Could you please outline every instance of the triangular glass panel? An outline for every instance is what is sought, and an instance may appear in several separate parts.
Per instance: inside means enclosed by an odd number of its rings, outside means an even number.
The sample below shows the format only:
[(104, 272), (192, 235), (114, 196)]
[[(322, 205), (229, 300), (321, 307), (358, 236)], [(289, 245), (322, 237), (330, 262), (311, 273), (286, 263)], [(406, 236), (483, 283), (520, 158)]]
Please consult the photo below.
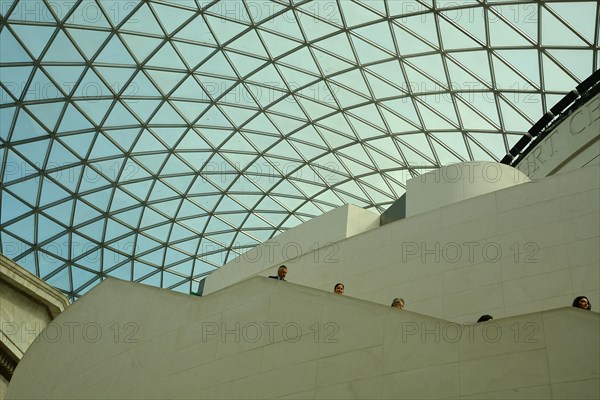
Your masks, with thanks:
[(319, 76), (312, 75), (287, 67), (279, 65), (279, 68), (287, 82), (285, 87), (289, 87), (292, 90), (308, 85), (321, 79)]
[(243, 77), (252, 73), (254, 73), (254, 71), (269, 61), (265, 60), (236, 53), (230, 51), (226, 51), (227, 55), (231, 61), (234, 67), (238, 72), (239, 76)]
[(262, 30), (260, 30), (259, 33), (260, 37), (262, 38), (266, 45), (271, 58), (277, 58), (284, 54), (289, 53), (293, 49), (297, 49), (305, 45), (303, 42), (297, 41)]
[(137, 138), (140, 132), (140, 128), (130, 128), (132, 129), (103, 130), (104, 135), (110, 138), (120, 146), (125, 152), (129, 151), (133, 143)]
[(114, 193), (113, 198), (111, 204), (111, 211), (121, 210), (139, 204), (139, 200), (134, 198), (119, 188), (117, 188)]
[(65, 97), (60, 90), (51, 82), (42, 69), (37, 69), (37, 70), (32, 80), (29, 85), (25, 90), (25, 101), (36, 100), (43, 100), (63, 98)]
[[(169, 219), (153, 209), (154, 204), (150, 204), (150, 207), (146, 207), (143, 212), (142, 220), (140, 224), (140, 228), (146, 228), (151, 226), (156, 225), (164, 226), (169, 223)], [(147, 243), (145, 247), (141, 247), (139, 251), (145, 251), (148, 249), (155, 247), (156, 242), (152, 241), (151, 243)]]
[(203, 18), (203, 14), (198, 14), (193, 20), (186, 24), (187, 25), (174, 36), (179, 39), (190, 40), (196, 42), (212, 44), (217, 44), (212, 34)]
[[(327, 18), (323, 19), (319, 18), (318, 13), (314, 4), (307, 7), (301, 6), (297, 8), (296, 19), (303, 28), (308, 40), (312, 42), (320, 38), (331, 34), (341, 29), (339, 27), (334, 25)], [(333, 3), (328, 5), (329, 10), (334, 9), (337, 14), (337, 8)], [(336, 23), (340, 24), (341, 19), (337, 19)], [(312, 6), (313, 10), (310, 10)]]
[[(326, 86), (326, 93), (334, 93), (331, 96), (327, 95), (323, 99), (331, 106), (337, 108), (339, 107), (344, 108), (352, 108), (357, 105), (366, 103), (371, 101), (371, 97), (365, 97), (365, 95), (369, 96), (371, 92), (363, 92), (364, 94), (355, 91), (351, 91), (345, 87), (340, 86), (332, 82), (328, 82)], [(321, 85), (317, 86), (321, 88)]]
[[(461, 98), (457, 98), (456, 104), (460, 115), (461, 124), (463, 129), (480, 129), (488, 129), (492, 131), (497, 131), (498, 128), (492, 125), (488, 119), (488, 115), (482, 115), (481, 111), (476, 108), (477, 112), (473, 109), (473, 105), (471, 101), (466, 101)], [(490, 115), (490, 117), (494, 117), (494, 121), (496, 121), (496, 113)]]
[(539, 61), (539, 55), (537, 50), (521, 49), (523, 50), (500, 50), (495, 53), (499, 55), (498, 56), (503, 58), (523, 74), (536, 84), (536, 87), (539, 87), (540, 83), (539, 70), (540, 72)]
[(447, 90), (447, 82), (445, 79), (441, 82), (436, 81), (434, 77), (425, 74), (425, 72), (405, 62), (405, 68), (407, 79), (410, 85), (410, 89), (414, 94), (425, 93), (439, 93)]
[(395, 100), (390, 100), (382, 102), (383, 106), (401, 116), (411, 123), (418, 127), (422, 126), (421, 125), (420, 120), (417, 114), (415, 109), (415, 105), (412, 99), (399, 99)]
[(0, 210), (0, 219), (2, 224), (5, 225), (10, 221), (15, 218), (19, 217), (32, 211), (31, 207), (25, 203), (24, 203), (8, 192), (3, 190), (1, 193), (2, 204), (2, 208)]
[[(220, 98), (233, 87), (239, 84), (239, 82), (236, 77), (235, 80), (229, 79), (223, 79), (212, 76), (208, 77), (208, 76), (197, 75), (196, 77), (200, 82), (201, 85), (203, 85), (203, 91), (207, 93), (209, 97), (205, 98), (208, 100), (213, 101), (212, 99), (218, 99)], [(198, 93), (199, 96), (202, 96), (202, 93)], [(204, 99), (203, 96), (199, 98)]]
[(457, 61), (463, 68), (478, 77), (485, 82), (491, 87), (492, 83), (490, 68), (489, 55), (488, 51), (481, 51), (477, 50), (475, 51), (457, 52), (451, 53), (452, 59)]
[(151, 266), (140, 261), (136, 259), (133, 263), (133, 279), (134, 281), (138, 281), (142, 278), (154, 273), (157, 273), (158, 271), (155, 267)]
[(168, 154), (151, 154), (149, 155), (136, 155), (134, 158), (138, 164), (142, 165), (152, 173), (157, 175), (165, 160), (168, 156)]
[(161, 140), (165, 144), (167, 148), (171, 149), (174, 148), (178, 141), (184, 136), (188, 129), (187, 127), (153, 127), (151, 130), (157, 138)]
[(103, 240), (104, 233), (105, 219), (102, 219), (95, 221), (82, 226), (77, 226), (77, 232), (82, 235), (86, 236), (97, 242), (99, 242)]
[(562, 91), (567, 92), (573, 89), (578, 83), (568, 75), (551, 60), (545, 55), (543, 56), (544, 80), (544, 89), (548, 91)]
[[(473, 7), (463, 9), (459, 8), (451, 10), (447, 10), (441, 13), (450, 23), (459, 26), (469, 34), (471, 38), (480, 42), (485, 46), (486, 26), (486, 22), (484, 14), (487, 10), (483, 7)], [(444, 47), (447, 49), (448, 44), (443, 35)], [(447, 6), (452, 6), (452, 2), (447, 2)], [(477, 3), (477, 0), (474, 0), (468, 3)], [(465, 16), (468, 12), (468, 17)]]
[(323, 76), (328, 76), (342, 71), (351, 69), (356, 68), (355, 64), (352, 64), (344, 60), (342, 60), (326, 52), (313, 47), (313, 52), (316, 61), (320, 67), (322, 71)]
[(0, 46), (3, 50), (3, 62), (9, 63), (14, 62), (31, 62), (31, 59), (27, 53), (19, 43), (8, 29), (3, 29), (0, 32)]
[(405, 80), (403, 72), (398, 61), (396, 60), (371, 65), (366, 68), (365, 67), (367, 79), (373, 76), (377, 76), (378, 80), (385, 82), (389, 85), (388, 81), (389, 82), (394, 85), (395, 85), (403, 90), (407, 90), (408, 86)]
[(76, 290), (85, 284), (96, 279), (97, 275), (84, 269), (75, 267), (76, 266), (71, 266), (73, 281), (73, 288)]
[(52, 144), (52, 149), (49, 157), (49, 161), (46, 166), (47, 171), (56, 168), (61, 168), (55, 173), (50, 173), (49, 175), (54, 177), (59, 181), (65, 181), (65, 186), (71, 187), (73, 192), (75, 192), (75, 186), (78, 182), (81, 173), (81, 169), (73, 170), (74, 169), (64, 170), (63, 168), (68, 165), (79, 164), (80, 160), (76, 157), (57, 140), (54, 140)]
[(526, 119), (519, 113), (513, 108), (514, 106), (508, 104), (506, 100), (502, 98), (499, 98), (499, 102), (501, 110), (502, 116), (501, 114), (502, 121), (504, 125), (504, 132), (509, 131), (524, 132), (531, 128), (533, 122)]
[[(533, 82), (528, 82), (509, 67), (505, 65), (504, 61), (501, 60), (495, 56), (493, 58), (493, 65), (495, 74), (496, 84), (497, 89), (504, 89), (521, 90), (524, 88), (533, 88)], [(534, 77), (537, 75), (536, 73)]]
[[(479, 143), (468, 134), (467, 133), (468, 143), (470, 148), (473, 155), (473, 160), (488, 160), (491, 158), (492, 160), (497, 162), (499, 160), (492, 155), (489, 150)], [(507, 153), (503, 151), (500, 155), (502, 157)]]
[(83, 200), (79, 199), (76, 203), (74, 218), (73, 223), (75, 225), (79, 225), (96, 218), (102, 215), (99, 211), (91, 207)]
[(149, 122), (149, 124), (154, 125), (187, 125), (186, 123), (168, 102), (164, 102), (160, 108), (156, 112), (156, 113)]
[(237, 127), (244, 125), (258, 114), (259, 110), (255, 109), (238, 107), (235, 107), (223, 105), (222, 104), (221, 109)]
[(18, 113), (17, 121), (13, 130), (11, 141), (16, 142), (20, 140), (28, 139), (38, 137), (47, 137), (48, 135), (45, 129), (36, 122), (24, 109), (20, 109)]
[(232, 127), (231, 123), (227, 119), (219, 109), (217, 106), (213, 106), (208, 109), (196, 123), (197, 126), (201, 126), (203, 125), (209, 127), (226, 127), (224, 128)]
[(154, 66), (160, 68), (170, 68), (182, 70), (187, 70), (186, 66), (181, 59), (179, 55), (175, 50), (170, 42), (166, 42), (150, 60), (145, 64), (148, 66)]
[[(12, 96), (16, 99), (20, 98), (26, 83), (28, 80), (33, 68), (32, 66), (28, 67), (20, 66), (18, 67), (0, 67), (0, 75), (2, 78), (2, 82)], [(2, 91), (1, 104), (13, 103), (14, 99), (7, 94), (4, 89), (0, 88)]]
[[(58, 66), (44, 66), (44, 69), (47, 75), (56, 82), (61, 89), (68, 95), (86, 95), (85, 91), (80, 88), (80, 92), (77, 94), (76, 82), (85, 70), (85, 66), (71, 66), (62, 65)], [(4, 69), (2, 69), (3, 73)]]
[(53, 103), (33, 104), (26, 106), (36, 117), (43, 125), (49, 131), (54, 131), (55, 126), (64, 106), (64, 102), (57, 102)]
[[(563, 20), (581, 34), (583, 35), (590, 45), (594, 43), (595, 30), (597, 30), (598, 21), (597, 20), (597, 2), (571, 1), (573, 2), (549, 3), (544, 3), (544, 7), (555, 12)], [(542, 20), (543, 25), (547, 23)]]
[(503, 136), (495, 134), (474, 132), (469, 132), (469, 135), (478, 142), (479, 146), (487, 150), (489, 160), (489, 153), (495, 155), (496, 162), (503, 157), (509, 150), (506, 146), (504, 142)]
[(410, 60), (412, 66), (417, 66), (418, 70), (426, 73), (438, 82), (442, 84), (442, 86), (447, 87), (448, 85), (443, 61), (441, 55), (431, 55), (427, 56), (413, 57)]
[(112, 241), (112, 240), (120, 237), (125, 236), (131, 232), (130, 228), (129, 228), (122, 224), (111, 218), (108, 218), (104, 238), (105, 241)]
[(83, 0), (78, 5), (77, 9), (71, 14), (67, 21), (68, 24), (84, 26), (90, 26), (110, 28), (110, 25), (104, 16), (104, 14), (97, 3), (93, 0)]
[[(74, 40), (75, 45), (83, 52), (85, 57), (89, 60), (92, 59), (102, 44), (103, 44), (110, 34), (108, 31), (90, 30), (86, 29), (66, 28), (67, 32)], [(72, 13), (69, 21), (74, 15)]]
[(382, 18), (382, 16), (374, 13), (365, 7), (363, 7), (357, 3), (351, 2), (345, 2), (339, 3), (341, 13), (344, 17), (344, 20), (348, 26), (360, 25), (368, 23)]
[(62, 225), (41, 214), (38, 214), (37, 223), (35, 226), (37, 226), (37, 243), (41, 243), (58, 235), (64, 232), (66, 228)]
[(62, 30), (54, 38), (50, 47), (44, 56), (43, 61), (46, 62), (82, 62), (83, 58), (82, 57)]
[(190, 70), (194, 70), (195, 68), (215, 51), (215, 48), (194, 44), (173, 41), (172, 43), (179, 52), (188, 66)]
[[(243, 127), (243, 130), (248, 136), (257, 146), (261, 151), (280, 138), (280, 134), (276, 127), (272, 123), (264, 114), (260, 113)], [(257, 135), (253, 132), (248, 131), (254, 131), (259, 134)]]
[(103, 126), (105, 129), (109, 127), (121, 127), (125, 125), (136, 125), (140, 123), (123, 105), (121, 102), (116, 102), (110, 113), (108, 117), (104, 122)]
[(416, 36), (412, 33), (406, 28), (401, 28), (394, 23), (392, 25), (398, 46), (400, 54), (407, 56), (409, 55), (422, 53), (429, 52), (436, 50), (435, 46), (424, 39)]
[[(454, 104), (454, 100), (450, 94), (444, 93), (441, 97), (439, 94), (423, 96), (419, 96), (417, 103), (418, 105), (427, 129), (446, 129), (441, 126), (445, 126), (451, 129), (454, 128), (458, 128), (458, 121)], [(427, 115), (428, 111), (421, 105), (426, 104), (431, 112), (436, 115)]]
[(407, 30), (414, 34), (418, 35), (417, 39), (425, 42), (436, 49), (440, 48), (438, 37), (436, 22), (432, 15), (415, 15), (413, 16), (406, 16), (394, 21)]
[(149, 117), (153, 114), (158, 106), (163, 100), (160, 100), (130, 99), (132, 100), (123, 99), (122, 102), (126, 104), (133, 113), (139, 120), (143, 122), (147, 122)]
[(228, 44), (227, 48), (229, 48), (256, 55), (260, 57), (268, 57), (268, 55), (264, 48), (256, 30), (252, 29), (247, 32), (232, 42)]
[(376, 62), (384, 60), (388, 60), (394, 57), (395, 58), (396, 53), (389, 53), (377, 47), (373, 44), (365, 41), (361, 38), (352, 35), (352, 42), (356, 51), (356, 54), (360, 63), (363, 64), (367, 64)]
[(498, 11), (495, 7), (491, 7), (487, 17), (494, 21), (493, 25), (493, 29), (490, 29), (490, 45), (494, 47), (500, 46), (523, 47), (530, 47), (534, 44), (533, 39), (525, 38), (517, 26), (510, 25), (501, 18), (496, 16), (495, 12), (501, 15), (502, 11)]
[(55, 31), (55, 27), (39, 25), (24, 25), (12, 24), (11, 27), (19, 39), (23, 42), (25, 46), (33, 56), (35, 60), (38, 59), (43, 49), (47, 46), (50, 41), (50, 38)]
[(357, 64), (357, 60), (353, 57), (353, 51), (347, 36), (345, 32), (341, 32), (341, 33), (314, 43), (312, 47), (317, 47), (329, 53), (332, 53), (346, 61), (355, 65)]
[(204, 89), (200, 86), (196, 80), (193, 75), (190, 75), (176, 90), (170, 97), (172, 99), (178, 98), (185, 99), (192, 99), (196, 101), (203, 101), (210, 100), (209, 96), (205, 93)]
[(143, 70), (139, 70), (134, 79), (130, 83), (123, 93), (126, 95), (130, 95), (149, 97), (156, 97), (161, 99), (163, 97), (159, 91), (155, 86), (148, 78), (144, 73)]
[(571, 49), (569, 50), (547, 50), (547, 53), (554, 58), (578, 78), (578, 80), (584, 80), (593, 73), (593, 52), (588, 50), (577, 50)]
[(159, 19), (161, 23), (166, 29), (166, 33), (170, 35), (187, 21), (193, 17), (195, 13), (178, 7), (173, 7), (156, 3), (152, 3), (151, 5)]
[[(429, 134), (432, 139), (432, 145), (441, 164), (442, 165), (446, 165), (466, 161), (468, 158), (468, 154), (464, 145), (461, 141), (451, 147), (440, 139), (436, 140), (437, 136), (449, 135), (460, 136), (460, 133), (449, 133), (441, 134), (436, 132), (435, 134)], [(460, 149), (466, 156), (459, 154)]]
[[(439, 27), (442, 39), (444, 49), (447, 50), (466, 49), (473, 48), (482, 48), (485, 44), (485, 42), (481, 43), (481, 38), (485, 38), (485, 34), (474, 38), (470, 36), (454, 25), (455, 21), (449, 22), (443, 18), (439, 18)], [(474, 39), (477, 38), (477, 41)]]
[(164, 43), (164, 39), (160, 39), (143, 36), (128, 34), (121, 34), (122, 37), (126, 44), (131, 50), (133, 54), (140, 63), (143, 63), (147, 59), (149, 55)]
[[(11, 239), (16, 238), (20, 241), (24, 241), (31, 244), (36, 243), (34, 235), (34, 226), (36, 226), (35, 217), (31, 215), (27, 217), (11, 224), (3, 228), (2, 234), (4, 240), (6, 239), (5, 232), (11, 233)], [(28, 248), (31, 246), (24, 246), (23, 250)], [(3, 245), (6, 246), (6, 242), (3, 242)]]
[[(114, 35), (111, 40), (107, 43), (96, 57), (95, 62), (98, 63), (114, 64), (131, 65), (136, 65), (136, 63), (132, 57), (119, 38), (126, 35)], [(132, 39), (133, 39), (133, 35), (129, 35)]]
[(312, 120), (316, 120), (320, 119), (325, 116), (337, 112), (336, 108), (331, 108), (319, 102), (316, 102), (299, 96), (295, 96), (296, 101), (302, 106), (308, 115)]
[(81, 92), (83, 99), (89, 99), (90, 102), (93, 102), (96, 98), (101, 97), (110, 97), (114, 94), (111, 88), (107, 87), (104, 83), (92, 68), (89, 68), (79, 83), (76, 92)]
[(335, 82), (362, 93), (369, 93), (368, 88), (364, 80), (362, 75), (359, 70), (354, 70), (338, 75), (330, 79)]
[[(41, 274), (42, 279), (44, 279), (48, 284), (65, 292), (71, 292), (73, 289), (70, 283), (70, 279), (69, 268), (65, 266), (61, 271), (54, 275), (50, 277), (46, 276), (49, 274)], [(51, 265), (55, 264), (57, 265), (63, 262), (59, 261), (48, 255), (39, 255), (40, 258), (46, 259), (46, 263)]]
[(223, 44), (229, 41), (236, 36), (240, 34), (245, 30), (249, 28), (249, 26), (240, 23), (234, 22), (228, 19), (227, 20), (211, 16), (205, 14), (205, 18), (207, 22), (219, 43)]
[(470, 92), (476, 90), (487, 89), (488, 87), (481, 79), (471, 71), (465, 69), (450, 57), (446, 57), (446, 63), (449, 75), (449, 81), (452, 86), (452, 89), (462, 91)]
[(400, 116), (384, 107), (379, 107), (390, 133), (395, 134), (412, 131), (418, 128), (408, 122)]

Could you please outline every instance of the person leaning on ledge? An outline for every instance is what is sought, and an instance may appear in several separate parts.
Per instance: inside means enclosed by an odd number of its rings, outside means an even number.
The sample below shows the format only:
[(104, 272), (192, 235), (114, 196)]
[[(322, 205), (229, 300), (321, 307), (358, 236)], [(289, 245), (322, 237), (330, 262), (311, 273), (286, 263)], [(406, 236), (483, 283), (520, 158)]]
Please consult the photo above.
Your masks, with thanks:
[(391, 306), (392, 307), (400, 309), (403, 309), (404, 305), (405, 302), (403, 298), (394, 298), (392, 303)]
[(285, 278), (288, 270), (286, 266), (285, 265), (281, 265), (278, 269), (277, 271), (277, 275), (275, 276), (269, 276), (269, 278), (276, 279), (282, 281), (286, 281), (286, 279)]
[(591, 310), (591, 304), (587, 298), (588, 297), (582, 296), (577, 296), (573, 301), (572, 306), (578, 308), (586, 310)]

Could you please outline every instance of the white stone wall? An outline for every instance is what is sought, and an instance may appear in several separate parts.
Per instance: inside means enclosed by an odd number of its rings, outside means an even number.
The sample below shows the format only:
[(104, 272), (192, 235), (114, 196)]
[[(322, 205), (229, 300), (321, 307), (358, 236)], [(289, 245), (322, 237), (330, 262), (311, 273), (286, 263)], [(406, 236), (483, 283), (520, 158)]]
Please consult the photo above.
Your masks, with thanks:
[[(330, 291), (336, 282), (344, 282), (347, 295), (387, 305), (396, 297), (404, 297), (409, 310), (457, 322), (475, 321), (482, 313), (502, 317), (568, 306), (577, 295), (587, 295), (596, 311), (600, 308), (600, 246), (600, 168), (591, 166), (510, 187), (435, 209), (361, 233), (286, 262), (289, 268), (287, 281)], [(229, 264), (220, 271), (221, 285), (226, 286), (240, 279), (229, 272)], [(256, 261), (254, 268), (263, 276), (274, 273), (277, 266)], [(213, 285), (212, 291), (223, 286)]]
[(574, 112), (556, 127), (533, 149), (527, 155), (516, 167), (532, 179), (539, 179), (552, 174), (565, 172), (580, 168), (587, 165), (594, 165), (598, 168), (600, 152), (600, 93)]
[(257, 277), (200, 298), (110, 279), (97, 286), (52, 322), (59, 327), (76, 320), (80, 327), (95, 326), (86, 336), (77, 331), (73, 337), (66, 334), (49, 340), (42, 333), (40, 342), (34, 343), (17, 370), (7, 394), (7, 399), (63, 398), (68, 399), (119, 399), (312, 398), (316, 399), (349, 398), (418, 399), (422, 398), (473, 399), (490, 398), (597, 399), (599, 394), (600, 358), (599, 314), (570, 307), (522, 315), (480, 324), (462, 325), (415, 313), (293, 284)]

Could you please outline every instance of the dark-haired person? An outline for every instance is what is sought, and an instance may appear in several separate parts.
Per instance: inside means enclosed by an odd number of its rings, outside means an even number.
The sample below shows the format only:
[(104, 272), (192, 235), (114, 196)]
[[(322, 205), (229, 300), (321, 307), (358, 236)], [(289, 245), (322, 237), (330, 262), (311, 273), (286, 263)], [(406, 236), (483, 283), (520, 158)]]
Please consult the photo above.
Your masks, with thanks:
[(285, 277), (286, 277), (288, 270), (286, 266), (285, 265), (281, 265), (278, 269), (277, 271), (277, 275), (275, 276), (269, 276), (269, 278), (276, 279), (282, 281), (286, 281)]
[(334, 293), (339, 294), (343, 294), (344, 292), (344, 285), (341, 283), (336, 283), (334, 287)]
[(403, 298), (394, 298), (392, 302), (391, 307), (397, 308), (399, 309), (403, 309), (405, 302)]
[(485, 314), (487, 315), (482, 315), (477, 321), (477, 323), (489, 321), (494, 319), (493, 318), (491, 315), (489, 315)]
[(591, 304), (587, 298), (588, 297), (582, 296), (577, 296), (573, 301), (572, 306), (578, 308), (584, 309), (587, 310), (591, 310)]

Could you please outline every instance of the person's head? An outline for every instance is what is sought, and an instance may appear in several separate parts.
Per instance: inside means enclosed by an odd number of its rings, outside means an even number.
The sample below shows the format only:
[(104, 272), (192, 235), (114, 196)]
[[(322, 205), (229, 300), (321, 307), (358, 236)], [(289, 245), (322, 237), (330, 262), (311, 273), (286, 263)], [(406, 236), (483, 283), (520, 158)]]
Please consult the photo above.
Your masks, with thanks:
[(339, 294), (343, 294), (344, 292), (344, 285), (341, 283), (336, 283), (334, 287), (334, 293)]
[(403, 309), (405, 301), (401, 298), (394, 298), (392, 303), (391, 306), (392, 307), (396, 308)]
[(286, 275), (288, 271), (287, 267), (284, 265), (283, 265), (278, 268), (277, 275), (280, 279), (285, 279)]
[(485, 314), (487, 315), (483, 315), (477, 320), (478, 324), (479, 322), (483, 322), (493, 320), (493, 317), (490, 315), (489, 315)]
[(579, 296), (574, 299), (574, 300), (572, 304), (573, 307), (575, 307), (587, 310), (591, 310), (591, 304), (587, 298), (588, 297), (583, 296)]

